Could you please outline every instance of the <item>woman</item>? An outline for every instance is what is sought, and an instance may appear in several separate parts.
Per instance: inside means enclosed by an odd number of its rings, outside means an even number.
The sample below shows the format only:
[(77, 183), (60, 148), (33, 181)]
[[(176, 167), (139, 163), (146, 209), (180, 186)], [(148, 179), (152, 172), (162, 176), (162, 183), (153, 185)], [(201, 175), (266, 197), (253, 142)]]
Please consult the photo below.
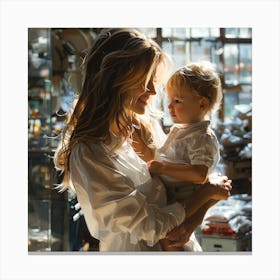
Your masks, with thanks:
[[(177, 239), (182, 230), (185, 239), (188, 234), (187, 226), (184, 226), (185, 210), (181, 205), (177, 203), (166, 205), (166, 199), (165, 190), (161, 182), (156, 179), (152, 179), (145, 163), (132, 148), (132, 136), (137, 126), (134, 121), (137, 115), (144, 114), (150, 97), (156, 94), (155, 85), (161, 81), (161, 70), (166, 67), (167, 57), (156, 43), (135, 30), (115, 28), (104, 30), (96, 40), (86, 56), (83, 65), (84, 75), (81, 93), (63, 133), (62, 141), (55, 155), (56, 168), (64, 172), (63, 189), (70, 187), (75, 191), (83, 212), (89, 230), (92, 236), (100, 240), (100, 251), (148, 251), (161, 250), (159, 242), (174, 228), (181, 225), (170, 238)], [(217, 187), (209, 189), (209, 197), (217, 200), (226, 198), (229, 194), (228, 190)]]

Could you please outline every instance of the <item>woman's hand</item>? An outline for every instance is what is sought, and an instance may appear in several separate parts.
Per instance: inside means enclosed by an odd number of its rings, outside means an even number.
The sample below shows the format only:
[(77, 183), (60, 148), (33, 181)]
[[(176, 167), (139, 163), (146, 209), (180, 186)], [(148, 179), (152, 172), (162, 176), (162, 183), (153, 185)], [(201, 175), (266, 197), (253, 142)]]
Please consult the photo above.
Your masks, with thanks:
[(175, 243), (165, 238), (165, 239), (160, 240), (160, 245), (162, 250), (165, 251), (184, 251), (183, 246), (183, 245), (181, 246), (177, 244), (179, 243)]
[(214, 200), (210, 200), (206, 203), (197, 211), (191, 216), (186, 218), (182, 224), (176, 227), (167, 234), (165, 239), (161, 240), (161, 245), (164, 251), (181, 251), (183, 250), (183, 246), (188, 242), (191, 235), (197, 227), (198, 226), (202, 223), (204, 216), (207, 210), (212, 206), (218, 202)]
[(161, 241), (161, 245), (164, 251), (182, 251), (184, 244), (188, 242), (191, 235), (194, 231), (202, 222), (205, 214), (208, 209), (214, 205), (220, 200), (223, 200), (228, 198), (230, 194), (232, 188), (231, 181), (227, 179), (224, 175), (222, 179), (222, 184), (212, 184), (208, 183), (202, 187), (202, 191), (210, 192), (209, 200), (201, 207), (190, 216), (187, 216), (183, 223), (175, 228), (167, 234), (166, 238)]
[(166, 238), (161, 240), (160, 242), (161, 246), (164, 251), (183, 251), (183, 248), (184, 244), (188, 242), (190, 237), (192, 233), (195, 229), (197, 225), (193, 225), (186, 219), (183, 223), (172, 230), (167, 234)]
[(210, 181), (202, 187), (201, 191), (209, 194), (209, 200), (205, 204), (191, 215), (186, 218), (183, 223), (172, 230), (167, 234), (165, 238), (160, 241), (160, 243), (164, 251), (182, 251), (184, 245), (188, 242), (191, 235), (197, 227), (202, 223), (204, 216), (206, 212), (210, 207), (214, 205), (220, 200), (225, 200), (230, 196), (230, 192), (232, 188), (231, 184), (231, 180), (227, 177), (220, 174), (211, 175)]

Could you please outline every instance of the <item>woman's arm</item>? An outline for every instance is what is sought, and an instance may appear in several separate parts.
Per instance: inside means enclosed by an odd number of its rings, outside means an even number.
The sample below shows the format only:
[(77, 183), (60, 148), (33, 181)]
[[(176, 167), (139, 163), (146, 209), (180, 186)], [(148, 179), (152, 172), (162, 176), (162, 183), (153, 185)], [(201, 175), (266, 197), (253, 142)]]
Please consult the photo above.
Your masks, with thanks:
[[(161, 162), (155, 160), (148, 162), (149, 171), (153, 174), (163, 174), (178, 179), (183, 180), (187, 182), (192, 182), (194, 183), (199, 181), (203, 178), (204, 182), (207, 178), (208, 167), (201, 165), (194, 165), (180, 164)], [(186, 205), (186, 215), (187, 217), (191, 216), (195, 212), (210, 199), (219, 200), (224, 198), (227, 194), (227, 190), (217, 185), (212, 185), (208, 183), (202, 186), (188, 197), (184, 204)]]
[(164, 251), (175, 251), (182, 250), (183, 246), (188, 242), (191, 235), (197, 227), (201, 224), (206, 213), (208, 209), (217, 203), (217, 201), (213, 200), (209, 200), (209, 201), (199, 208), (199, 210), (189, 217), (187, 217), (183, 223), (171, 231), (167, 234), (166, 238), (160, 241), (162, 247)]
[(152, 175), (164, 175), (172, 177), (176, 179), (185, 181), (186, 182), (190, 182), (198, 184), (202, 184), (206, 182), (208, 173), (208, 167), (204, 165), (199, 165), (181, 164), (166, 162), (162, 162), (154, 160), (153, 160), (147, 163), (149, 169)]
[[(207, 210), (218, 202), (218, 200), (227, 199), (229, 196), (232, 188), (231, 184), (231, 180), (228, 180), (226, 176), (217, 176), (221, 177), (221, 181), (220, 185), (214, 185), (210, 186), (213, 190), (217, 190), (218, 194), (216, 198), (221, 197), (218, 199), (209, 198), (209, 200), (196, 211), (192, 214), (186, 217), (183, 223), (168, 233), (165, 239), (161, 243), (163, 246), (164, 250), (172, 251), (174, 250), (178, 251), (178, 249), (182, 248), (187, 241), (188, 241), (190, 236), (197, 226), (199, 226), (202, 222)], [(221, 192), (220, 190), (225, 190)]]

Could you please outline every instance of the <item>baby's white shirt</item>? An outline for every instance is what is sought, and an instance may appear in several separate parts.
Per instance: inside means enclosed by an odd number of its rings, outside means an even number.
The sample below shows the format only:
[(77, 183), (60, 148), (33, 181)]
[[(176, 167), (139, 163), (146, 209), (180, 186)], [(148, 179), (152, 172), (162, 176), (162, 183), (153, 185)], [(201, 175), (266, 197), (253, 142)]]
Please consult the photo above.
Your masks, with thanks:
[[(196, 165), (204, 165), (208, 167), (208, 174), (212, 173), (220, 158), (219, 148), (219, 144), (215, 133), (211, 127), (210, 121), (201, 121), (185, 128), (183, 125), (174, 125), (171, 130), (169, 134), (167, 139), (164, 144), (157, 152), (157, 157), (159, 157), (161, 161), (165, 161), (174, 163), (178, 163)], [(167, 176), (161, 176), (167, 186), (176, 182), (179, 181), (175, 179)]]

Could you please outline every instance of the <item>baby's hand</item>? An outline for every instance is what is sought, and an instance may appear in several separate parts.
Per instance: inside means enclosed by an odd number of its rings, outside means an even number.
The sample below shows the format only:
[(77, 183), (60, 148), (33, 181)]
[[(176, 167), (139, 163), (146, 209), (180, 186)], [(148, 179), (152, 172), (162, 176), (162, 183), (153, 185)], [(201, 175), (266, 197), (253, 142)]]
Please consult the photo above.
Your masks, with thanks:
[(156, 175), (161, 174), (161, 170), (163, 167), (163, 163), (155, 160), (150, 160), (152, 161), (147, 162), (147, 165), (151, 174)]

